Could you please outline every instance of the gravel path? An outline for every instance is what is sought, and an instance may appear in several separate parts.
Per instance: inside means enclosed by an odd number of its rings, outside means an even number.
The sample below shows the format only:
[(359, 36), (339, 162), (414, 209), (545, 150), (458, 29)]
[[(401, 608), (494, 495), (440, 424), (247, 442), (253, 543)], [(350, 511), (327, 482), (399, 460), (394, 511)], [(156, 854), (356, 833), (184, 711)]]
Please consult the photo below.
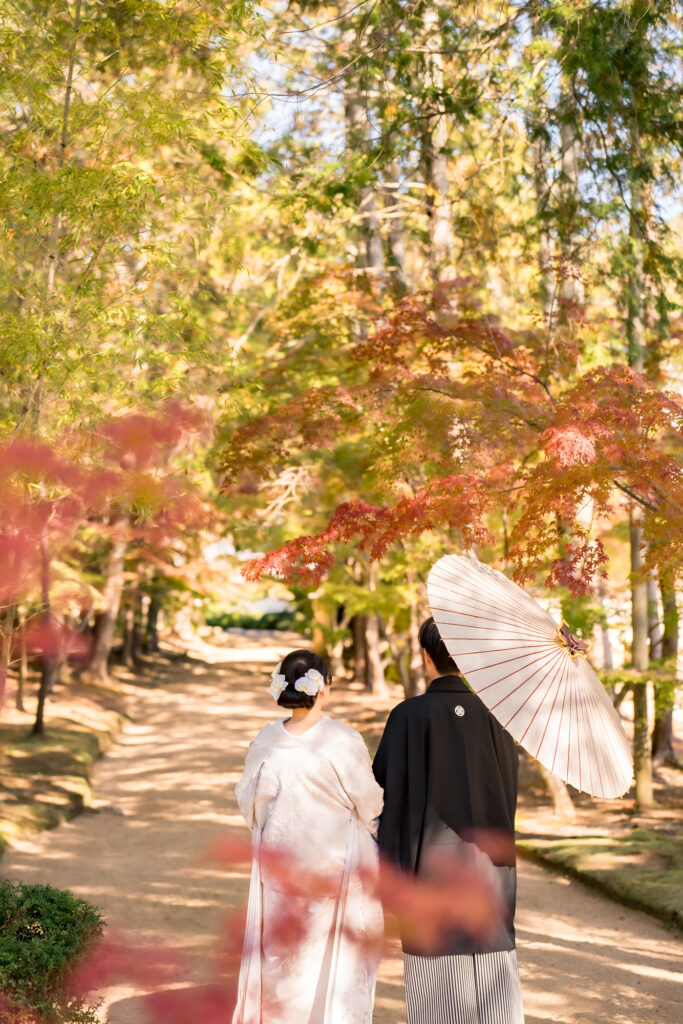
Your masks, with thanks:
[[(167, 982), (168, 988), (187, 990), (188, 996), (216, 976), (235, 970), (235, 962), (217, 961), (215, 953), (228, 916), (245, 902), (247, 887), (246, 867), (211, 864), (204, 855), (207, 848), (227, 835), (244, 839), (245, 833), (232, 792), (251, 736), (274, 715), (266, 684), (267, 674), (280, 651), (265, 640), (259, 649), (203, 649), (197, 661), (170, 666), (157, 688), (139, 691), (133, 724), (128, 725), (119, 743), (97, 768), (95, 782), (98, 811), (36, 836), (7, 852), (2, 862), (3, 875), (70, 888), (104, 908), (112, 932), (131, 936), (134, 942), (178, 950), (184, 960)], [(522, 860), (517, 925), (527, 1024), (679, 1024), (683, 1019), (683, 943), (648, 917), (621, 907), (576, 883)], [(147, 1024), (146, 997), (154, 987), (141, 976), (136, 982), (112, 984), (103, 990), (105, 1017), (112, 1024)], [(375, 1024), (404, 1024), (401, 960), (395, 944), (390, 944), (380, 972)], [(359, 694), (344, 700), (338, 711), (351, 717), (363, 708)]]

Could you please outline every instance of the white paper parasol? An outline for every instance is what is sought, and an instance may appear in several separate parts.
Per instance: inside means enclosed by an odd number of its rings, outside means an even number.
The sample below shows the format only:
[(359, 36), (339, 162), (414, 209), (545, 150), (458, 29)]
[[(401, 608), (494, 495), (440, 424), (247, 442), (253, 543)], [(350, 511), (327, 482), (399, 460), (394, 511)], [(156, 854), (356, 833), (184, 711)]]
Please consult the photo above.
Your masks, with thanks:
[(470, 557), (451, 555), (438, 560), (430, 572), (427, 583), (431, 611), (446, 646), (469, 684), (499, 721), (526, 750), (551, 771), (576, 788), (598, 797), (611, 798), (623, 795), (630, 787), (633, 769), (629, 743), (611, 701), (585, 656), (588, 645), (570, 633), (566, 625), (559, 627), (534, 599), (501, 573)]

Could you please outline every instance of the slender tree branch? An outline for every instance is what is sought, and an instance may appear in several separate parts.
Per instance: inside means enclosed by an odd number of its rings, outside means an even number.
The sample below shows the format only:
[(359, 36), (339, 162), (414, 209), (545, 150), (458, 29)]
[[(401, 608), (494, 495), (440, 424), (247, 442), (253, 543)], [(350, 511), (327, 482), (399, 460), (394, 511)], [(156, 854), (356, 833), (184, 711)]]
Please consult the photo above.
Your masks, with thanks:
[(281, 262), (277, 280), (276, 293), (272, 301), (259, 310), (240, 337), (235, 340), (231, 346), (233, 353), (239, 352), (247, 342), (251, 335), (267, 314), (277, 308), (281, 300), (289, 294), (295, 287), (303, 271), (306, 262), (304, 258), (299, 261), (289, 282), (283, 288), (283, 278), (284, 272), (291, 259), (299, 251), (297, 246)]
[(71, 298), (65, 310), (64, 315), (65, 320), (70, 316), (78, 296), (86, 283), (95, 266), (107, 239), (102, 239), (92, 254), (88, 263), (77, 283)]
[(653, 504), (626, 485), (615, 479), (612, 481), (616, 487), (631, 498), (641, 506), (653, 512), (659, 512), (659, 507)]
[(653, 484), (653, 489), (659, 496), (662, 500), (670, 505), (683, 516), (683, 507), (670, 496), (664, 492), (657, 486)]

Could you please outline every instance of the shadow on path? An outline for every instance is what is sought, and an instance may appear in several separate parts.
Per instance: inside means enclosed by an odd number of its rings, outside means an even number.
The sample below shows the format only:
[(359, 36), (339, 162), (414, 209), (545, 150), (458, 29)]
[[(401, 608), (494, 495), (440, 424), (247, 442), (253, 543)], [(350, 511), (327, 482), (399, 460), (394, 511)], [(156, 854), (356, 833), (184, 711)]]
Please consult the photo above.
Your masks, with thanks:
[[(174, 663), (156, 688), (142, 690), (121, 740), (97, 767), (94, 784), (100, 810), (22, 842), (2, 859), (6, 876), (68, 887), (102, 907), (113, 930), (129, 936), (134, 943), (179, 950), (185, 967), (169, 990), (187, 992), (188, 1005), (219, 997), (206, 987), (237, 970), (237, 959), (216, 961), (216, 949), (228, 917), (244, 905), (248, 886), (247, 864), (218, 865), (207, 860), (205, 851), (227, 835), (240, 840), (247, 836), (232, 794), (250, 741), (259, 728), (277, 715), (268, 692), (268, 674), (280, 651), (271, 641), (251, 650), (241, 638), (236, 650), (201, 648), (195, 661)], [(524, 860), (520, 863), (518, 938), (528, 1024), (679, 1024), (683, 1017), (683, 944), (655, 922)], [(162, 998), (164, 990), (138, 984), (111, 986), (102, 992), (109, 1024), (147, 1024), (149, 1000)], [(381, 968), (375, 1015), (375, 1024), (405, 1024), (400, 950), (392, 941)], [(338, 691), (334, 713), (353, 722), (363, 718), (366, 707), (362, 693)]]

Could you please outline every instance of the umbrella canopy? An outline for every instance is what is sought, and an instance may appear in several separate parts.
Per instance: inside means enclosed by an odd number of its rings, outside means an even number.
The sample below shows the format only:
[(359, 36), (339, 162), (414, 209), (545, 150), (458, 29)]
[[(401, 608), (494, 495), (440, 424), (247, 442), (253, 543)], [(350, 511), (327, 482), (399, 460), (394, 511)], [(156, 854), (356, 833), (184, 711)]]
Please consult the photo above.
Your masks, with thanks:
[(470, 685), (502, 725), (541, 764), (578, 789), (603, 798), (621, 796), (630, 788), (633, 770), (630, 748), (618, 715), (602, 685), (586, 658), (587, 644), (572, 634), (564, 623), (560, 628), (533, 598), (499, 572), (470, 557), (450, 555), (438, 560), (428, 576), (427, 587), (432, 614), (447, 648)]

